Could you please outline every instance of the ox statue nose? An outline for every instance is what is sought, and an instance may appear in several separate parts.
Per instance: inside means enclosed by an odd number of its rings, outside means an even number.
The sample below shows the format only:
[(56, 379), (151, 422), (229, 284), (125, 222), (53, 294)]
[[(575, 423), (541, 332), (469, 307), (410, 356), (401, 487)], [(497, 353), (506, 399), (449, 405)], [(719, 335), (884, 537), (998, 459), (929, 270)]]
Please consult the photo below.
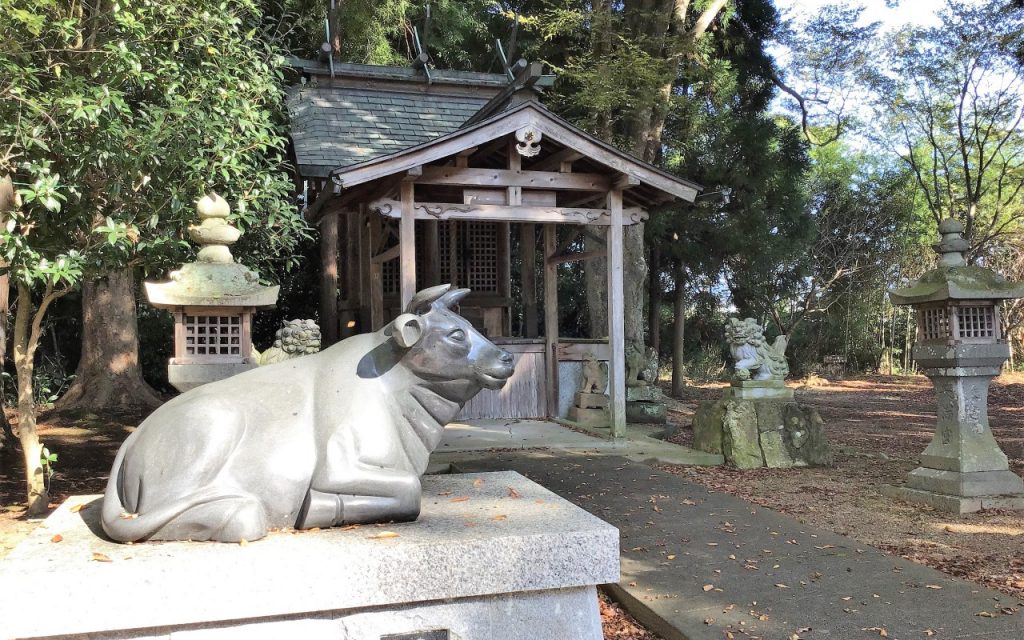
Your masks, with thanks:
[(502, 349), (500, 357), (500, 361), (504, 364), (510, 365), (514, 363), (514, 358), (513, 354), (507, 351), (503, 350)]

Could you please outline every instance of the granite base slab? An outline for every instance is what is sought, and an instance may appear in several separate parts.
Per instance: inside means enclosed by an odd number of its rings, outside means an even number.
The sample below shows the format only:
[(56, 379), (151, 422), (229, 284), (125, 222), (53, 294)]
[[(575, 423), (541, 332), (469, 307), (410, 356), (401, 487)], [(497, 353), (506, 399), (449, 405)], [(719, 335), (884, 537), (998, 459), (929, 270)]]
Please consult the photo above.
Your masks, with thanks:
[(422, 513), (417, 522), (303, 532), (281, 531), (247, 545), (175, 542), (122, 545), (105, 540), (98, 525), (99, 496), (72, 497), (0, 563), (0, 616), (4, 638), (56, 638), (88, 634), (92, 638), (281, 638), (375, 640), (388, 637), (481, 639), (598, 639), (602, 636), (594, 586), (619, 580), (618, 530), (514, 472), (425, 476)]
[(945, 494), (913, 488), (905, 486), (881, 485), (878, 491), (884, 495), (910, 503), (929, 506), (939, 511), (960, 515), (964, 515), (988, 509), (1024, 510), (1024, 495), (960, 496)]

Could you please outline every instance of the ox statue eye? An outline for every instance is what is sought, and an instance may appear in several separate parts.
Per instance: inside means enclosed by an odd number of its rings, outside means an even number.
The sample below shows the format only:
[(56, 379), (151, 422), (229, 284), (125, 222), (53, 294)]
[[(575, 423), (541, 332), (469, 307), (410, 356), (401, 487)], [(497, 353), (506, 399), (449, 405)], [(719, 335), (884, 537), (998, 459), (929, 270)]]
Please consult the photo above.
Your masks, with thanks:
[(459, 342), (465, 341), (466, 337), (466, 333), (461, 329), (455, 329), (449, 333), (447, 337), (452, 340)]

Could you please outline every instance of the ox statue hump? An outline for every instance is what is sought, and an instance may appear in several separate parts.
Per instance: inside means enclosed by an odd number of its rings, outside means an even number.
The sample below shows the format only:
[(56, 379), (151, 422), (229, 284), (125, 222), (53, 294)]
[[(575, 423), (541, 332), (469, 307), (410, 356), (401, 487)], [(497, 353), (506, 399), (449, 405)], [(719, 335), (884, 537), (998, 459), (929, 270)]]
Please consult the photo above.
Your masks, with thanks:
[(319, 353), (252, 370), (196, 388), (172, 400), (153, 413), (123, 442), (114, 462), (103, 503), (102, 527), (112, 539), (124, 542), (147, 540), (212, 540), (232, 542), (262, 538), (270, 528), (323, 528), (343, 524), (415, 520), (420, 510), (420, 478), (445, 426), (480, 389), (500, 389), (513, 372), (513, 355), (497, 347), (450, 308), (470, 292), (444, 285), (418, 292), (404, 313), (378, 332), (351, 337)]

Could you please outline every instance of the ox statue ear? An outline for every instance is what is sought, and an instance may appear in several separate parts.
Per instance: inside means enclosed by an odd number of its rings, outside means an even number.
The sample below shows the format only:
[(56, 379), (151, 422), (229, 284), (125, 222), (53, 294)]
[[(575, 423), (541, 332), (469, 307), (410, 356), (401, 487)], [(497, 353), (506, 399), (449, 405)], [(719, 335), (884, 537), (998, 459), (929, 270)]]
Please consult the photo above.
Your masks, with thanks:
[(423, 328), (422, 320), (416, 315), (411, 313), (404, 313), (399, 316), (393, 321), (391, 333), (397, 343), (404, 348), (410, 348), (418, 342), (422, 334)]

